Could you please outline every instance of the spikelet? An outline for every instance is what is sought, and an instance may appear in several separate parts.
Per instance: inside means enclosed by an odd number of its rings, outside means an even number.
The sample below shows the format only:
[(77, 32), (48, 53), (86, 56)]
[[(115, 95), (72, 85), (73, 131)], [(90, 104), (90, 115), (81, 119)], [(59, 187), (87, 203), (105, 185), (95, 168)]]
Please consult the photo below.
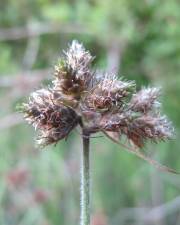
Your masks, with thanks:
[(140, 112), (144, 112), (144, 113), (154, 109), (156, 109), (160, 107), (160, 104), (158, 100), (157, 102), (157, 99), (160, 95), (160, 89), (158, 88), (144, 88), (135, 94), (133, 96), (130, 102), (130, 107), (134, 110), (132, 111)]
[(82, 92), (87, 89), (88, 85), (91, 81), (92, 77), (92, 74), (90, 70), (91, 63), (93, 59), (89, 52), (84, 49), (83, 45), (77, 42), (78, 41), (73, 41), (72, 44), (67, 51), (68, 52), (64, 52), (64, 58), (59, 60), (59, 61), (55, 67), (55, 79), (53, 82), (54, 86), (54, 90), (56, 90), (64, 94), (65, 95), (71, 96), (72, 98), (79, 99)]
[(41, 89), (31, 94), (28, 104), (24, 104), (23, 107), (24, 117), (26, 121), (34, 126), (39, 132), (38, 138), (37, 139), (37, 143), (42, 146), (43, 146), (54, 143), (58, 141), (67, 136), (72, 129), (77, 125), (78, 120), (75, 112), (70, 108), (66, 107), (62, 105), (57, 105), (53, 103), (52, 96), (53, 98), (52, 92), (49, 91), (45, 89)]
[(86, 102), (87, 107), (91, 109), (91, 110), (104, 112), (107, 111), (112, 110), (115, 108), (113, 107), (119, 108), (123, 105), (122, 104), (123, 99), (129, 95), (135, 87), (135, 83), (126, 81), (120, 80), (114, 75), (105, 75), (105, 77), (100, 80), (98, 84), (91, 91), (86, 97), (85, 104)]

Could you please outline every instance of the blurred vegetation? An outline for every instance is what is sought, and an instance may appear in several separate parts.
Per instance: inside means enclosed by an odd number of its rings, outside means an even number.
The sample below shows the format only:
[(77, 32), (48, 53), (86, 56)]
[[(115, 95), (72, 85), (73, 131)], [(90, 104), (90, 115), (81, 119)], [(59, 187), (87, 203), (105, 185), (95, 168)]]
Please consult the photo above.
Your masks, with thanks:
[[(30, 92), (41, 86), (41, 81), (47, 85), (53, 70), (54, 63), (62, 50), (74, 39), (78, 39), (96, 56), (94, 68), (116, 72), (125, 78), (135, 80), (139, 89), (141, 85), (149, 85), (162, 86), (163, 93), (162, 97), (163, 107), (165, 112), (173, 122), (176, 130), (176, 139), (169, 142), (156, 145), (148, 144), (146, 148), (147, 153), (161, 162), (180, 171), (179, 156), (180, 122), (180, 7), (179, 0), (141, 0), (137, 1), (127, 0), (109, 1), (91, 0), (87, 1), (79, 0), (60, 1), (50, 0), (8, 0), (0, 2), (0, 121), (0, 149), (0, 225), (43, 225), (78, 224), (79, 218), (79, 165), (81, 145), (80, 135), (78, 131), (71, 134), (67, 141), (40, 151), (34, 148), (34, 131), (22, 121), (15, 111), (15, 106), (27, 97)], [(179, 176), (163, 173), (132, 155), (122, 151), (123, 149), (104, 138), (92, 138), (92, 198), (92, 225), (180, 225), (180, 202), (175, 201), (180, 193), (180, 180)], [(153, 208), (164, 204), (157, 217), (146, 218)], [(166, 210), (166, 201), (171, 205), (171, 209)]]

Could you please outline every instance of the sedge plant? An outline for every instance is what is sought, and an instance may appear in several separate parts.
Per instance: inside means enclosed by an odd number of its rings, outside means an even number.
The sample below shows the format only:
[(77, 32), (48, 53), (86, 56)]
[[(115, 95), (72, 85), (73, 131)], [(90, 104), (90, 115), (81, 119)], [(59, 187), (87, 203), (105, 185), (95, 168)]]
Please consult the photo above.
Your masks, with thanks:
[[(147, 140), (155, 142), (164, 141), (173, 137), (173, 128), (171, 124), (165, 116), (161, 114), (161, 105), (158, 99), (161, 92), (159, 88), (152, 87), (143, 87), (140, 91), (136, 91), (136, 87), (134, 81), (128, 81), (122, 78), (119, 79), (115, 74), (102, 74), (98, 71), (92, 70), (92, 62), (94, 58), (78, 41), (73, 41), (68, 49), (58, 61), (54, 68), (54, 78), (50, 87), (40, 89), (31, 94), (27, 103), (22, 104), (22, 110), (25, 120), (32, 125), (38, 131), (37, 140), (37, 146), (42, 147), (56, 143), (62, 139), (66, 139), (70, 132), (78, 126), (81, 128), (83, 146), (82, 150), (81, 171), (81, 208), (80, 225), (90, 225), (90, 147), (90, 137), (97, 132), (102, 132), (113, 141), (121, 145), (127, 150), (153, 164), (160, 169), (172, 172), (176, 171), (160, 164), (143, 153), (142, 149)], [(129, 142), (128, 146), (121, 142), (123, 135)]]

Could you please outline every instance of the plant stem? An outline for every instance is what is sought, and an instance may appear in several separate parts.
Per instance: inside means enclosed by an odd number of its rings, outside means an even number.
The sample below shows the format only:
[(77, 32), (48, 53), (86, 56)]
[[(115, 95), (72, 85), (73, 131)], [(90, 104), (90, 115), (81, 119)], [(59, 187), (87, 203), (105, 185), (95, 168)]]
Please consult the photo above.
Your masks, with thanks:
[(89, 134), (87, 134), (84, 130), (83, 132), (83, 147), (81, 165), (81, 225), (90, 225), (90, 160), (89, 143)]

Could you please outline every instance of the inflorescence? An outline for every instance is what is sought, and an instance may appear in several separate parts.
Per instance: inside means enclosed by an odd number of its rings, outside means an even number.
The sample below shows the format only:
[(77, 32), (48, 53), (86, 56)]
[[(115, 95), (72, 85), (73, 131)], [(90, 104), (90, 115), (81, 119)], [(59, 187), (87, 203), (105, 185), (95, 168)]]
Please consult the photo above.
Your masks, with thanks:
[(50, 144), (56, 143), (60, 140), (67, 137), (74, 128), (79, 125), (89, 134), (98, 132), (118, 134), (119, 138), (124, 136), (137, 147), (142, 148), (147, 140), (155, 142), (171, 138), (173, 134), (173, 130), (171, 124), (166, 117), (160, 114), (160, 108), (161, 104), (157, 100), (160, 94), (160, 89), (156, 88), (144, 88), (136, 93), (135, 82), (119, 79), (113, 74), (106, 74), (101, 75), (100, 72), (96, 72), (91, 69), (91, 64), (94, 59), (89, 52), (84, 49), (83, 45), (74, 40), (69, 48), (62, 58), (58, 60), (57, 64), (54, 69), (54, 79), (51, 86), (46, 89), (41, 89), (31, 94), (28, 102), (22, 106), (25, 119), (39, 131), (37, 139), (37, 143), (43, 147)]

